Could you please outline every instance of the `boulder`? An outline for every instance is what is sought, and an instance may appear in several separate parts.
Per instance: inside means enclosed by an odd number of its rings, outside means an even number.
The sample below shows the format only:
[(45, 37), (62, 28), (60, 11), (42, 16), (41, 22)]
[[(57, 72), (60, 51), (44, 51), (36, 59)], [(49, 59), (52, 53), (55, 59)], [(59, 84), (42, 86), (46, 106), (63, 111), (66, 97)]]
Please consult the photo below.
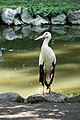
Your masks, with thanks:
[(17, 93), (11, 92), (6, 92), (8, 93), (4, 93), (0, 94), (0, 102), (24, 102), (24, 98)]
[(67, 98), (67, 96), (59, 93), (52, 93), (50, 96), (50, 94), (45, 96), (46, 101), (49, 102), (64, 102)]
[(15, 18), (14, 21), (14, 25), (20, 25), (25, 24), (17, 18)]
[(15, 11), (17, 11), (17, 14), (21, 14), (21, 8), (16, 8)]
[(77, 95), (73, 97), (70, 97), (66, 100), (69, 102), (80, 102), (80, 95)]
[(62, 102), (66, 100), (67, 98), (68, 97), (62, 94), (56, 93), (50, 93), (52, 94), (47, 94), (43, 95), (39, 94), (35, 94), (31, 96), (30, 95), (27, 99), (26, 98), (24, 102), (27, 103), (31, 103), (44, 102), (44, 101), (47, 102)]
[(2, 22), (2, 14), (1, 16), (2, 12), (2, 9), (0, 7), (0, 25)]
[(36, 94), (29, 96), (28, 98), (23, 101), (26, 103), (33, 103), (44, 102), (45, 100), (45, 99), (44, 95)]
[(8, 8), (3, 8), (2, 11), (2, 21), (7, 24), (10, 25), (14, 23), (15, 17), (17, 15), (21, 13), (21, 9), (19, 8), (12, 10), (14, 9)]
[(67, 14), (68, 20), (69, 23), (74, 24), (80, 24), (80, 10), (76, 10), (76, 11), (69, 10)]
[(59, 15), (55, 16), (57, 17), (52, 17), (51, 20), (51, 24), (58, 25), (64, 25), (66, 22), (66, 15), (65, 14), (61, 14)]
[(29, 24), (30, 24), (33, 19), (29, 11), (25, 8), (23, 9), (22, 10), (21, 19), (24, 23)]
[(2, 14), (2, 20), (3, 22), (8, 24), (9, 25), (13, 23), (14, 19), (14, 17), (17, 13), (17, 11), (15, 11), (9, 8), (4, 8)]
[(37, 26), (49, 24), (49, 22), (38, 15), (37, 14), (36, 18), (31, 21), (31, 23), (33, 26)]

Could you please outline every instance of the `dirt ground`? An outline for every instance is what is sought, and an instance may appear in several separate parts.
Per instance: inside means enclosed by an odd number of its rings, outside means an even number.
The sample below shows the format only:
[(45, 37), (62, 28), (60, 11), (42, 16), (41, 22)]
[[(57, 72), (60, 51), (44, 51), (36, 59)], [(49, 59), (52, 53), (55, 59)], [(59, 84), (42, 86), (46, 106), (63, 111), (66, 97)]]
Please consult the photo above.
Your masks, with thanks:
[(0, 120), (80, 120), (80, 102), (71, 102), (55, 103), (46, 102), (42, 102), (40, 103), (32, 104), (16, 103), (0, 103)]

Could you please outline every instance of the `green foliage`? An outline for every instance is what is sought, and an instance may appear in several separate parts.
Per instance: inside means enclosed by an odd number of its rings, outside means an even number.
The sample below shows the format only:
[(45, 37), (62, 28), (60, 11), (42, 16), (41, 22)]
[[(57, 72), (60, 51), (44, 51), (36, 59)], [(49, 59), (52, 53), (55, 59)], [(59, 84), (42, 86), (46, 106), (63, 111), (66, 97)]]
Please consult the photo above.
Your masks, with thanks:
[(67, 12), (70, 8), (71, 10), (78, 9), (80, 8), (80, 2), (79, 0), (75, 1), (77, 0), (17, 0), (19, 1), (15, 0), (2, 0), (0, 3), (0, 8), (9, 7), (13, 8), (18, 7), (24, 7), (28, 8), (28, 9), (34, 17), (36, 14), (39, 14), (44, 17), (51, 15), (55, 15), (54, 16), (57, 14), (62, 13), (62, 12), (67, 13)]

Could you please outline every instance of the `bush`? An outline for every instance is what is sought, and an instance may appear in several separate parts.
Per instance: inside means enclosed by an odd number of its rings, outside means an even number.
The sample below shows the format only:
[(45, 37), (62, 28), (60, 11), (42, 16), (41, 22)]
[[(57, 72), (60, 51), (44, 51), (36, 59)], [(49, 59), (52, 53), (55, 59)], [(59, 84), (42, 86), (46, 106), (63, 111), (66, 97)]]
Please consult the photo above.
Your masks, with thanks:
[(70, 8), (71, 10), (78, 9), (80, 8), (80, 4), (79, 0), (75, 1), (77, 0), (17, 0), (19, 1), (15, 0), (4, 0), (0, 2), (0, 8), (8, 7), (11, 8), (9, 7), (13, 8), (18, 7), (23, 7), (21, 8), (25, 7), (31, 12), (32, 16), (36, 16), (34, 15), (39, 14), (44, 17), (53, 15), (54, 16), (63, 12), (63, 13), (67, 13), (67, 12)]

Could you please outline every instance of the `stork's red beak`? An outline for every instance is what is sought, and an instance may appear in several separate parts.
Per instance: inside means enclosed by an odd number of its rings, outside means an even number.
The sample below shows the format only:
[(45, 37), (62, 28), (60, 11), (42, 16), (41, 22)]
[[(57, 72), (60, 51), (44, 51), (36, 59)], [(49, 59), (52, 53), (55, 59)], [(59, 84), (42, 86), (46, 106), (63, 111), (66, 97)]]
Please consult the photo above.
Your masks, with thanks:
[(43, 36), (40, 36), (34, 40), (38, 40), (46, 37), (45, 36), (45, 35), (41, 35)]

